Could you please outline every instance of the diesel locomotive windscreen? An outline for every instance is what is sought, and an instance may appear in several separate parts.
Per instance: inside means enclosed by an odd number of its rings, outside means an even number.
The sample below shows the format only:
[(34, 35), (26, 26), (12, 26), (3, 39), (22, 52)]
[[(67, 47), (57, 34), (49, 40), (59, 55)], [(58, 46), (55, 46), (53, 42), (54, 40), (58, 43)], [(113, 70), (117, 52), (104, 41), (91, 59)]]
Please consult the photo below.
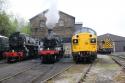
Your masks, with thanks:
[(97, 32), (92, 29), (87, 27), (81, 27), (81, 28), (77, 30), (74, 34), (81, 33), (85, 32), (90, 33), (93, 35), (98, 35), (95, 33)]

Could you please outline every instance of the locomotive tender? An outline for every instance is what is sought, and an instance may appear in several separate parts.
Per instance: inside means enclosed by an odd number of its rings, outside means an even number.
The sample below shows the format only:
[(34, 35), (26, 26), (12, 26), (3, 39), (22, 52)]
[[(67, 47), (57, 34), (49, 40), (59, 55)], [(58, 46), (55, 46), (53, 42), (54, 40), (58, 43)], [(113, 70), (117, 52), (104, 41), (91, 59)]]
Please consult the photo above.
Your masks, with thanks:
[(18, 59), (18, 61), (31, 57), (37, 56), (38, 52), (38, 47), (36, 43), (35, 39), (31, 38), (29, 35), (22, 33), (18, 32), (14, 32), (16, 33), (11, 34), (9, 38), (9, 51), (8, 51), (4, 53), (6, 58), (8, 62), (13, 61), (17, 61)]

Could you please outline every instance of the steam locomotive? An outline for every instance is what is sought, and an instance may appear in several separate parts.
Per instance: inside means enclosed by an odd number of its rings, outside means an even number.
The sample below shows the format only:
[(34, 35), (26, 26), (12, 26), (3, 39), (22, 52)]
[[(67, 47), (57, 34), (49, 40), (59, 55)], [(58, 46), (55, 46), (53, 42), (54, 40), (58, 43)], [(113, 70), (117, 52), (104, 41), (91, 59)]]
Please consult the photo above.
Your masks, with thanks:
[(18, 32), (14, 32), (16, 33), (11, 34), (9, 38), (9, 51), (5, 52), (4, 54), (7, 60), (7, 62), (18, 61), (20, 61), (26, 59), (30, 57), (33, 57), (38, 55), (38, 45), (36, 43), (35, 39), (31, 38), (29, 35), (22, 33)]
[(9, 41), (8, 37), (2, 36), (0, 34), (0, 59), (2, 59), (5, 51), (8, 51), (9, 47), (9, 44), (8, 39)]
[(55, 62), (60, 60), (63, 56), (64, 52), (63, 45), (60, 37), (52, 32), (52, 30), (48, 30), (48, 36), (43, 39), (43, 46), (41, 50), (40, 50), (38, 54), (41, 56), (41, 62), (44, 63), (55, 63)]

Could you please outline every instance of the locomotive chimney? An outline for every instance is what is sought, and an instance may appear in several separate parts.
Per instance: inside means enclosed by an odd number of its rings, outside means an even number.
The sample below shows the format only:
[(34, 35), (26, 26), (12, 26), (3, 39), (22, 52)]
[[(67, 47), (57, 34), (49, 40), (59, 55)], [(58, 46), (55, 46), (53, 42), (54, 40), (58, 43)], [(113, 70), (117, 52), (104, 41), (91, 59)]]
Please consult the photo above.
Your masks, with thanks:
[(48, 29), (48, 35), (51, 35), (53, 31), (52, 29)]
[(48, 29), (48, 37), (47, 35), (48, 39), (51, 39), (52, 38), (54, 33), (52, 29)]

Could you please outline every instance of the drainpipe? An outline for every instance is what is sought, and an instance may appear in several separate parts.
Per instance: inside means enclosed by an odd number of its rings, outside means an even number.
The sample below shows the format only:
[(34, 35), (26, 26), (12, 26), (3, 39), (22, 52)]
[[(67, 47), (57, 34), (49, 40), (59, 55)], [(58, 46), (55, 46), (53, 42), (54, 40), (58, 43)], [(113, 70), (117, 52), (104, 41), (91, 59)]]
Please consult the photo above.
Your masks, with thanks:
[(115, 46), (115, 42), (113, 42), (113, 50), (114, 54), (116, 51)]

